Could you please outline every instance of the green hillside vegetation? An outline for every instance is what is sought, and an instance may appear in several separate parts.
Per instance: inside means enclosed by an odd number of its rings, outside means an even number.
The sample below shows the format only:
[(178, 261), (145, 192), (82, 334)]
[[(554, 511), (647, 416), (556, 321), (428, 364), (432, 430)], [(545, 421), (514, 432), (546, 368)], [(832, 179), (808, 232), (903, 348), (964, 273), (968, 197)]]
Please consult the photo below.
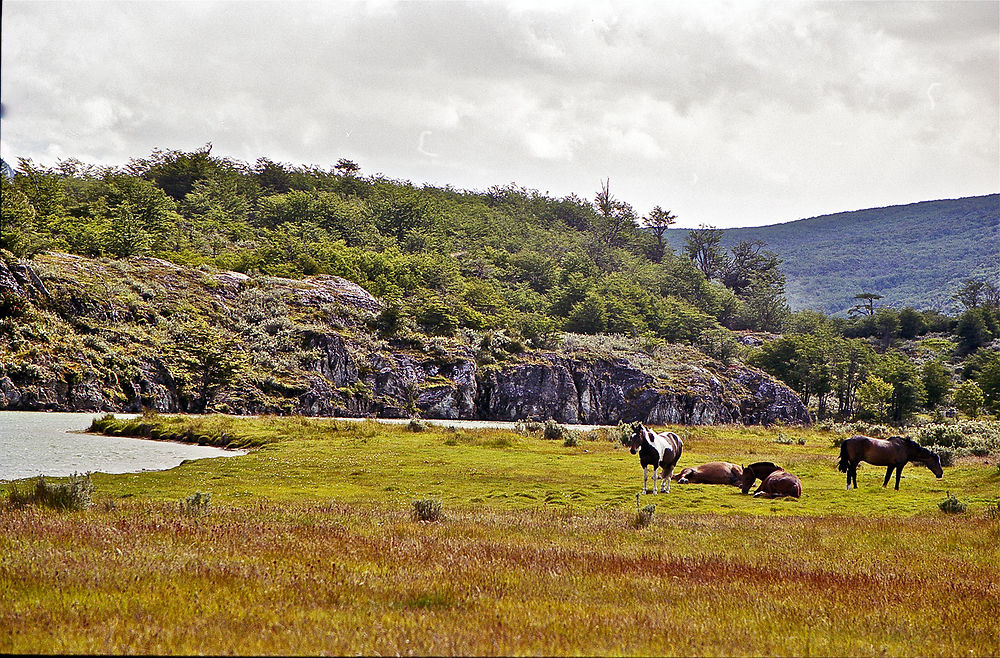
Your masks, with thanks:
[[(1000, 280), (1000, 195), (993, 195), (934, 201), (840, 213), (763, 227), (723, 229), (722, 246), (731, 247), (742, 241), (761, 240), (780, 256), (787, 280), (786, 297), (792, 309), (812, 309), (844, 315), (854, 304), (853, 296), (866, 290), (882, 294), (885, 305), (952, 311), (952, 296), (966, 278), (972, 277), (995, 281)], [(670, 229), (666, 237), (676, 250), (682, 248), (688, 233), (680, 229)]]
[[(207, 395), (217, 380), (275, 380), (275, 395), (297, 391), (295, 364), (313, 357), (301, 349), (301, 328), (317, 321), (375, 343), (432, 351), (438, 337), (487, 354), (489, 360), (538, 348), (555, 349), (566, 333), (627, 336), (633, 352), (653, 353), (666, 342), (696, 347), (721, 367), (747, 360), (789, 384), (820, 419), (832, 416), (902, 424), (920, 413), (939, 414), (952, 405), (968, 417), (1000, 412), (1000, 293), (997, 276), (998, 195), (847, 213), (758, 229), (669, 231), (674, 216), (658, 207), (646, 218), (615, 196), (607, 180), (591, 201), (576, 197), (552, 198), (512, 184), (478, 191), (426, 186), (362, 173), (356, 163), (343, 159), (331, 168), (292, 166), (262, 158), (252, 165), (212, 156), (210, 145), (196, 152), (158, 151), (120, 168), (96, 168), (71, 159), (48, 169), (22, 159), (12, 178), (2, 177), (0, 248), (5, 264), (25, 259), (53, 284), (52, 308), (40, 310), (0, 288), (0, 372), (30, 379), (32, 369), (84, 355), (86, 368), (108, 370), (106, 379), (130, 368), (128, 342), (165, 355), (182, 365), (170, 375)], [(385, 303), (376, 318), (339, 317), (332, 308), (300, 317), (270, 290), (267, 277), (300, 277), (333, 274), (357, 283)], [(255, 288), (233, 310), (212, 300), (227, 271), (251, 275)], [(164, 268), (135, 256), (154, 257), (184, 266), (191, 298), (179, 299), (152, 271)], [(264, 348), (267, 363), (226, 363), (235, 334)], [(94, 268), (120, 273), (120, 283), (88, 279), (69, 257), (43, 254), (54, 251), (91, 257)], [(791, 313), (786, 296), (797, 304), (807, 297), (828, 310), (849, 311), (847, 319), (807, 310)], [(931, 298), (955, 307), (955, 316), (926, 308)], [(902, 300), (904, 287), (921, 300), (903, 308), (891, 308)]]

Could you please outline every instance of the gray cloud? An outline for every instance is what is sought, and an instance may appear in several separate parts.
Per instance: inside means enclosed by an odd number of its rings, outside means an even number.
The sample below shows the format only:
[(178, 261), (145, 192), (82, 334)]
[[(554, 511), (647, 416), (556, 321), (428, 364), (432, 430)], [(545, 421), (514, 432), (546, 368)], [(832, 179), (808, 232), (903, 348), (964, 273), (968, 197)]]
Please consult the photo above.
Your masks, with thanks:
[(999, 184), (998, 4), (992, 2), (844, 3), (574, 3), (549, 6), (493, 2), (318, 3), (262, 2), (43, 3), (7, 1), (3, 11), (2, 72), (5, 113), (0, 148), (5, 161), (27, 156), (49, 164), (65, 156), (114, 165), (145, 155), (154, 147), (191, 149), (211, 141), (217, 153), (251, 161), (262, 155), (287, 162), (329, 166), (340, 157), (356, 158), (367, 171), (424, 182), (479, 189), (512, 181), (555, 194), (593, 196), (602, 178), (611, 176), (613, 190), (643, 213), (656, 204), (672, 208), (687, 225), (765, 223), (854, 208), (994, 192)]

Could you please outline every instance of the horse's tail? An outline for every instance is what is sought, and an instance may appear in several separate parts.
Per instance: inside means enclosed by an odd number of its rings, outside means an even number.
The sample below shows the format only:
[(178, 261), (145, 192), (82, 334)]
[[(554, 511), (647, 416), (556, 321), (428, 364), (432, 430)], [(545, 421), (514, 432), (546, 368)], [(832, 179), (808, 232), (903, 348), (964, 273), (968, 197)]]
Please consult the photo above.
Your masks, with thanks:
[(844, 473), (848, 472), (849, 466), (848, 447), (845, 439), (845, 441), (841, 443), (840, 457), (839, 466), (838, 464), (839, 471)]

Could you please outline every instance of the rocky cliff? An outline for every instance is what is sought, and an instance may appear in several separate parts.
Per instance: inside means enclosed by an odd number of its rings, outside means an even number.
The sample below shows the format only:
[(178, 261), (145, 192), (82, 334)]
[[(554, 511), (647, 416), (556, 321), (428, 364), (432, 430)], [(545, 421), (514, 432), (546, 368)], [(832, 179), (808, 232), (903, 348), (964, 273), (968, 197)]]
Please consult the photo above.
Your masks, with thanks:
[(354, 283), (332, 276), (292, 280), (182, 267), (158, 259), (95, 260), (62, 254), (48, 254), (23, 263), (0, 257), (0, 380), (0, 409), (136, 412), (147, 406), (163, 412), (294, 413), (318, 416), (376, 416), (512, 420), (552, 418), (565, 423), (610, 424), (638, 419), (651, 424), (809, 423), (807, 411), (793, 392), (760, 371), (741, 365), (725, 367), (693, 349), (671, 345), (642, 350), (623, 339), (577, 338), (550, 352), (495, 348), (499, 342), (471, 332), (448, 338), (410, 335), (382, 337), (373, 328), (382, 303)]

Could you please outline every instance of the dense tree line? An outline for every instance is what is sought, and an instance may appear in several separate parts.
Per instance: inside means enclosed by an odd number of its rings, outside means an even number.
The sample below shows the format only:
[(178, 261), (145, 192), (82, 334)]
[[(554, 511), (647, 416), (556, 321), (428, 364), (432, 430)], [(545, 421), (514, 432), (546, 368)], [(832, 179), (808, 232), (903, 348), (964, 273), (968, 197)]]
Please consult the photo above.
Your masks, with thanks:
[[(610, 180), (602, 182), (592, 201), (574, 196), (554, 198), (512, 184), (479, 191), (416, 185), (378, 175), (362, 175), (359, 165), (343, 158), (330, 168), (291, 166), (262, 158), (251, 164), (213, 156), (208, 145), (193, 152), (157, 150), (122, 167), (94, 167), (71, 159), (46, 168), (21, 159), (12, 177), (3, 176), (0, 247), (22, 258), (47, 249), (98, 257), (154, 256), (189, 266), (206, 265), (245, 273), (290, 277), (330, 274), (353, 280), (388, 302), (378, 325), (388, 335), (412, 331), (449, 336), (462, 329), (501, 330), (536, 347), (556, 339), (560, 330), (594, 334), (619, 333), (694, 344), (723, 361), (745, 358), (790, 384), (819, 413), (902, 421), (919, 408), (933, 409), (952, 400), (955, 382), (970, 382), (982, 393), (981, 407), (998, 408), (1000, 371), (995, 351), (980, 349), (1000, 337), (1000, 314), (995, 286), (971, 278), (955, 298), (966, 308), (958, 318), (914, 309), (878, 308), (876, 293), (864, 298), (853, 318), (832, 318), (816, 312), (789, 312), (781, 260), (760, 241), (743, 241), (727, 251), (720, 246), (720, 231), (706, 225), (690, 232), (680, 254), (673, 251), (663, 236), (677, 217), (658, 206), (645, 218), (613, 194)], [(896, 347), (929, 334), (950, 336), (955, 346), (938, 360), (920, 360)], [(742, 330), (784, 334), (748, 351), (731, 332)]]

